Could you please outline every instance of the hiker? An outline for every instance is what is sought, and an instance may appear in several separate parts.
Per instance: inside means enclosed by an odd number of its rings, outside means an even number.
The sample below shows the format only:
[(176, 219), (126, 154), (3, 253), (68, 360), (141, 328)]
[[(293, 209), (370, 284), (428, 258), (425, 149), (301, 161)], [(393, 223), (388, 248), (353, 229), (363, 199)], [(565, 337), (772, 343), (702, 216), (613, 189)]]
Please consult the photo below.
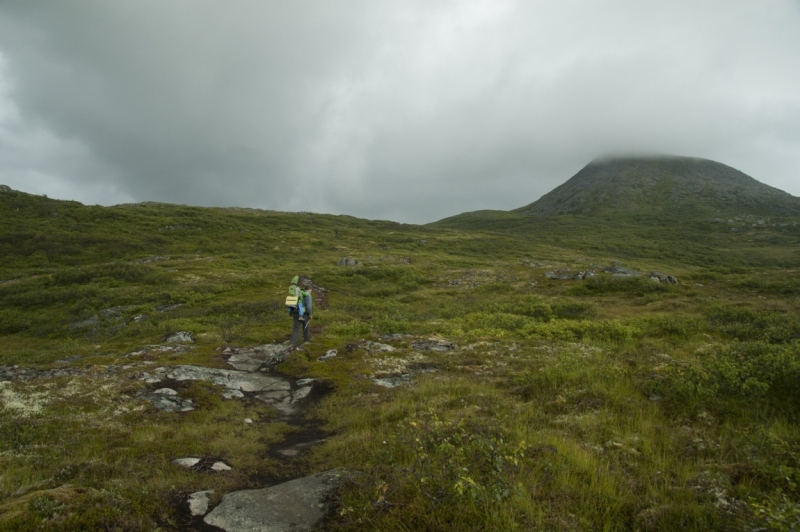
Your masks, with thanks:
[(292, 280), (289, 290), (289, 295), (297, 298), (297, 306), (290, 311), (293, 321), (293, 326), (291, 340), (293, 346), (298, 344), (300, 331), (302, 328), (304, 341), (310, 340), (310, 330), (309, 325), (312, 318), (312, 284), (305, 278), (302, 284), (298, 287), (299, 276), (295, 276)]

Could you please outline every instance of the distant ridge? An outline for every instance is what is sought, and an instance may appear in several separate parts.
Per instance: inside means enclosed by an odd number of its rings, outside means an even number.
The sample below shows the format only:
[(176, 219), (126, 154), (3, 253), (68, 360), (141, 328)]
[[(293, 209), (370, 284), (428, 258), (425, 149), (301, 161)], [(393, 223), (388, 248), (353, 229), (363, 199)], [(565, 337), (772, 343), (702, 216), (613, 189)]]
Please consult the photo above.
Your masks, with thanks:
[(588, 216), (623, 214), (690, 215), (724, 215), (791, 216), (800, 214), (800, 199), (773, 187), (763, 184), (740, 171), (720, 163), (705, 159), (674, 156), (650, 156), (646, 157), (608, 157), (595, 159), (566, 182), (527, 206), (512, 211), (523, 215), (546, 216), (570, 214)]

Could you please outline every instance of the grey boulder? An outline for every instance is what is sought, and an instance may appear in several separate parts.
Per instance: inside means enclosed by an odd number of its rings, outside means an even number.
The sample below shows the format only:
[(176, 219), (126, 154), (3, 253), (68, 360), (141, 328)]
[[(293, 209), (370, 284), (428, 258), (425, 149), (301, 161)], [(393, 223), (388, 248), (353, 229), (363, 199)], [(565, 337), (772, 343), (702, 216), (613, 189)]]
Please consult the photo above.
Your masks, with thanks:
[(205, 523), (218, 527), (228, 532), (298, 532), (311, 530), (318, 525), (331, 509), (330, 494), (350, 475), (342, 470), (331, 470), (263, 489), (237, 491), (225, 495), (219, 505), (204, 518)]
[(343, 257), (337, 261), (337, 266), (357, 266), (360, 262), (354, 258), (350, 257)]

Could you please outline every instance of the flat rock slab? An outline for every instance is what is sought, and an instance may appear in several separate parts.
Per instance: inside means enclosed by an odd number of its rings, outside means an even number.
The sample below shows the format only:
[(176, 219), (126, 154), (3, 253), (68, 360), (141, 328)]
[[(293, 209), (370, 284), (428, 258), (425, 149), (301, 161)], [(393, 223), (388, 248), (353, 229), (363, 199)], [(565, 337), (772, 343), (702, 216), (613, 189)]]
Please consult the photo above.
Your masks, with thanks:
[(283, 361), (287, 353), (292, 347), (287, 344), (267, 344), (248, 348), (227, 348), (225, 354), (232, 353), (226, 362), (238, 370), (254, 372), (265, 365), (273, 365)]
[(207, 524), (219, 527), (227, 532), (295, 532), (310, 531), (324, 518), (330, 509), (329, 497), (334, 490), (348, 477), (348, 473), (340, 470), (331, 470), (263, 489), (238, 491), (225, 495), (219, 505), (203, 519)]
[(140, 377), (144, 382), (156, 383), (166, 378), (178, 381), (191, 380), (205, 380), (224, 387), (230, 390), (236, 390), (244, 392), (258, 392), (284, 390), (290, 390), (290, 385), (285, 379), (241, 371), (220, 369), (186, 365), (170, 367), (162, 367), (154, 369), (152, 375), (144, 371)]

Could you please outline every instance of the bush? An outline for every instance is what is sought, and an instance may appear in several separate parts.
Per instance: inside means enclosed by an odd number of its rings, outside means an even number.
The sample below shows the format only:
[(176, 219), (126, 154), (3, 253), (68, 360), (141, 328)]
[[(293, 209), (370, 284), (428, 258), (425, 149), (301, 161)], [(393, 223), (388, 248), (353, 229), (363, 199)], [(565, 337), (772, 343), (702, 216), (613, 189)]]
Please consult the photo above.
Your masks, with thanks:
[(756, 342), (737, 343), (722, 346), (718, 345), (710, 346), (697, 352), (697, 360), (691, 363), (673, 364), (667, 368), (667, 392), (686, 398), (709, 399), (720, 397), (761, 397), (772, 395), (782, 400), (789, 399), (800, 400), (800, 341), (785, 345), (777, 345), (760, 341)]
[(757, 311), (747, 308), (724, 306), (720, 305), (709, 308), (706, 312), (712, 329), (742, 341), (760, 340), (772, 343), (784, 343), (800, 338), (800, 316), (771, 311)]

